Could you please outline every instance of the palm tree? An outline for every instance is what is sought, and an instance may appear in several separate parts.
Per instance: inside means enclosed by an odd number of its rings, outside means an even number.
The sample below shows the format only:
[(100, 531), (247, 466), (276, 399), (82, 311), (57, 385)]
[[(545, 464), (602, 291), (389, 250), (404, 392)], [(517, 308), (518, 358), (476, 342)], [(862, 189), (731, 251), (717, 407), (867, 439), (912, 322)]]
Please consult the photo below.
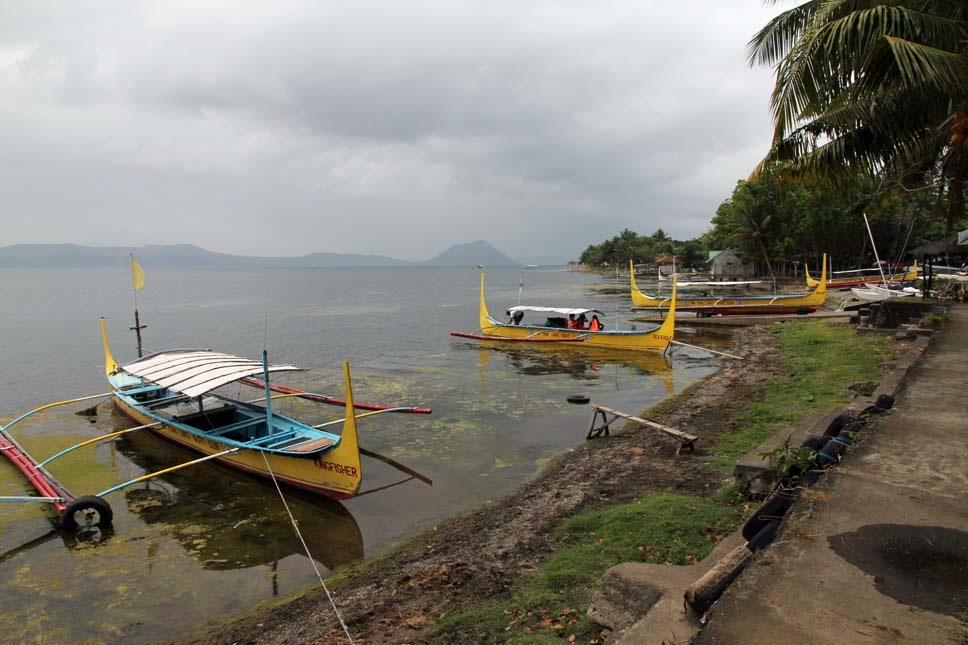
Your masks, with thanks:
[(937, 187), (940, 199), (946, 199), (947, 228), (950, 232), (964, 211), (964, 192), (968, 158), (968, 3), (961, 0), (808, 0), (771, 20), (749, 43), (749, 62), (776, 66), (776, 83), (771, 102), (775, 126), (772, 148), (754, 172), (754, 178), (768, 166), (780, 161), (792, 161), (795, 172), (837, 180), (861, 173), (877, 177), (882, 186), (908, 188)]
[(738, 218), (735, 236), (739, 242), (748, 244), (761, 252), (770, 276), (774, 275), (773, 270), (766, 247), (766, 242), (769, 237), (772, 214), (766, 204), (754, 198), (748, 192), (743, 194), (735, 203)]

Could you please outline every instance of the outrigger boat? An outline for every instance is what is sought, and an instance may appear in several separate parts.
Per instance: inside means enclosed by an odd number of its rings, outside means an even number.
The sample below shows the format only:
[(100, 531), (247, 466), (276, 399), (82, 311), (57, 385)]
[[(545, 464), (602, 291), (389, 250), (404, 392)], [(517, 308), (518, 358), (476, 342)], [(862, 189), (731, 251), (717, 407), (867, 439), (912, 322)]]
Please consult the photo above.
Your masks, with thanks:
[[(258, 369), (263, 373), (297, 369), (292, 366), (276, 366), (204, 350), (177, 350), (150, 355), (122, 367), (112, 359), (102, 319), (108, 379), (113, 391), (39, 406), (0, 427), (0, 452), (20, 470), (40, 495), (0, 498), (1, 503), (50, 503), (60, 519), (60, 526), (69, 532), (111, 528), (114, 513), (104, 496), (138, 483), (215, 458), (236, 468), (337, 499), (355, 496), (362, 480), (360, 454), (368, 454), (430, 484), (428, 479), (387, 458), (359, 447), (355, 419), (383, 412), (411, 411), (410, 408), (392, 408), (356, 415), (347, 413), (340, 436), (271, 412), (271, 401), (264, 407), (214, 394), (209, 388), (234, 374)], [(47, 470), (49, 463), (84, 446), (147, 429), (203, 455), (199, 458), (124, 482), (93, 495), (75, 496)], [(65, 449), (38, 463), (8, 431), (20, 422), (45, 409), (113, 396), (120, 410), (140, 425), (88, 439)], [(344, 363), (347, 410), (353, 411), (353, 397), (348, 363)], [(139, 374), (154, 372), (153, 380)]]
[[(750, 296), (696, 297), (681, 297), (674, 307), (680, 311), (695, 311), (698, 317), (707, 317), (715, 315), (805, 314), (814, 312), (826, 300), (826, 261), (825, 259), (821, 282), (812, 293), (803, 294)], [(649, 295), (638, 290), (633, 271), (630, 276), (631, 297), (633, 302), (633, 309), (672, 309), (672, 299)]]
[[(106, 375), (112, 391), (43, 405), (0, 427), (0, 451), (22, 472), (39, 494), (34, 496), (0, 497), (0, 502), (51, 504), (59, 517), (61, 528), (71, 531), (110, 529), (114, 514), (104, 496), (158, 476), (213, 459), (240, 470), (339, 500), (357, 495), (362, 479), (361, 454), (375, 458), (430, 485), (432, 480), (383, 455), (366, 450), (358, 444), (356, 419), (387, 412), (431, 413), (430, 409), (361, 404), (374, 411), (356, 415), (348, 362), (343, 364), (345, 400), (283, 387), (285, 394), (270, 395), (280, 388), (269, 382), (269, 373), (300, 370), (293, 365), (269, 366), (265, 350), (261, 362), (208, 350), (169, 350), (142, 357), (141, 322), (135, 307), (135, 327), (139, 359), (120, 366), (111, 354), (105, 319), (101, 319)], [(75, 496), (45, 468), (51, 462), (81, 447), (142, 430), (151, 430), (166, 439), (203, 455), (193, 460), (135, 478), (92, 495)], [(85, 440), (39, 462), (18, 444), (8, 429), (42, 410), (112, 396), (118, 409), (140, 425)], [(346, 418), (311, 426), (272, 412), (272, 399), (292, 396), (346, 407)], [(231, 398), (214, 390), (235, 381), (259, 382), (265, 389), (264, 405)], [(144, 286), (144, 273), (131, 256), (135, 292)], [(343, 423), (341, 435), (321, 428)]]
[(581, 344), (581, 346), (609, 349), (663, 352), (674, 338), (676, 299), (676, 290), (674, 282), (668, 315), (661, 324), (650, 330), (607, 330), (569, 329), (562, 324), (566, 317), (592, 314), (604, 317), (604, 312), (590, 308), (568, 308), (533, 306), (516, 306), (509, 309), (509, 314), (522, 316), (528, 313), (536, 313), (547, 318), (550, 323), (561, 321), (562, 326), (527, 324), (517, 324), (497, 320), (489, 314), (485, 296), (485, 278), (482, 273), (480, 290), (479, 329), (471, 333), (452, 330), (452, 336), (484, 341)]
[(230, 398), (213, 392), (218, 388), (238, 380), (260, 375), (265, 383), (270, 373), (300, 370), (293, 365), (269, 365), (264, 351), (262, 362), (207, 350), (170, 350), (152, 354), (121, 366), (112, 357), (105, 322), (101, 320), (107, 376), (116, 406), (122, 413), (167, 439), (243, 471), (274, 479), (289, 485), (338, 499), (348, 499), (358, 492), (362, 477), (356, 422), (348, 362), (344, 364), (347, 414), (340, 435), (273, 413), (269, 387), (262, 405)]
[[(831, 272), (831, 277), (826, 282), (827, 289), (844, 289), (852, 287), (861, 287), (873, 280), (880, 280), (883, 276), (890, 282), (903, 282), (916, 280), (918, 276), (918, 269), (916, 259), (913, 266), (904, 273), (882, 275), (878, 273), (876, 269), (865, 269), (835, 272)], [(807, 286), (812, 288), (818, 285), (819, 281), (811, 276), (806, 262), (804, 266)]]

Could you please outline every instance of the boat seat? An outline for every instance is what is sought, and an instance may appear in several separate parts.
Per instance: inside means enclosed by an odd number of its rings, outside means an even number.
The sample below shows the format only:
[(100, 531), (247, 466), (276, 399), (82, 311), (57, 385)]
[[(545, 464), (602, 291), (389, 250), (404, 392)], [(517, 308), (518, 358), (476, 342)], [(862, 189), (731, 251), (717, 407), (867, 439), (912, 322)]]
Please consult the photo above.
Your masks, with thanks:
[(329, 437), (322, 437), (320, 438), (303, 443), (287, 448), (285, 452), (297, 452), (299, 453), (310, 452), (324, 448), (336, 444), (335, 440)]
[(280, 432), (278, 433), (269, 435), (248, 441), (245, 445), (248, 447), (265, 447), (274, 449), (278, 448), (274, 443), (282, 443), (305, 440), (305, 438), (292, 432)]
[(264, 418), (257, 417), (237, 422), (220, 428), (205, 432), (206, 435), (215, 436), (222, 436), (230, 433), (234, 431), (239, 430), (262, 423), (265, 423), (266, 419)]
[(185, 395), (181, 394), (161, 399), (158, 399), (145, 404), (149, 409), (153, 409), (175, 403), (187, 400), (189, 398)]

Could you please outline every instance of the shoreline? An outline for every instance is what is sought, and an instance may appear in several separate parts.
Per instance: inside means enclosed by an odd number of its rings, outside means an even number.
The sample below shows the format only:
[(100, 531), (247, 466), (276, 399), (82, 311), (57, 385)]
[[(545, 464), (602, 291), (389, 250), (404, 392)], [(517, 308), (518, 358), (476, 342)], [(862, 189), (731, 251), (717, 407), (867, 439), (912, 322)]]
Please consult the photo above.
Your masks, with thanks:
[[(336, 570), (326, 582), (355, 642), (397, 644), (422, 641), (424, 629), (471, 601), (508, 595), (519, 574), (539, 568), (555, 551), (554, 527), (578, 512), (629, 502), (647, 493), (662, 491), (706, 496), (722, 490), (724, 471), (708, 463), (714, 438), (729, 430), (731, 412), (748, 400), (757, 384), (784, 372), (772, 359), (778, 344), (770, 330), (752, 326), (737, 333), (730, 349), (745, 360), (725, 362), (720, 370), (641, 414), (649, 419), (700, 437), (694, 451), (677, 455), (678, 442), (665, 434), (646, 429), (613, 432), (612, 436), (587, 441), (553, 459), (538, 475), (512, 492), (414, 536), (370, 559)], [(208, 628), (178, 637), (171, 643), (257, 643), (348, 642), (323, 589), (316, 587), (292, 597), (257, 606), (242, 616), (216, 618)]]

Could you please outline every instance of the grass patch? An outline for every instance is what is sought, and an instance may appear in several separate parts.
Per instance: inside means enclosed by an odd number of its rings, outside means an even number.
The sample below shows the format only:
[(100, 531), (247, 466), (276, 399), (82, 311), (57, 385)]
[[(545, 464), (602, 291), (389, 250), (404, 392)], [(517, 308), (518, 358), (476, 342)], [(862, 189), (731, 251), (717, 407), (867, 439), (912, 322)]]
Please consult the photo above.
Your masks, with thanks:
[(742, 515), (741, 506), (697, 497), (655, 492), (633, 503), (585, 513), (568, 520), (553, 533), (561, 545), (541, 572), (522, 577), (510, 599), (480, 603), (464, 611), (444, 617), (432, 631), (435, 642), (446, 643), (461, 635), (461, 641), (473, 636), (483, 642), (505, 642), (521, 645), (556, 643), (575, 637), (571, 642), (591, 644), (601, 642), (600, 628), (585, 617), (585, 611), (606, 570), (615, 564), (632, 561), (685, 566), (705, 557), (720, 540), (734, 530)]
[(782, 348), (778, 358), (789, 370), (789, 376), (776, 379), (757, 388), (752, 402), (733, 419), (740, 430), (721, 437), (715, 448), (714, 464), (725, 469), (731, 468), (738, 459), (784, 428), (794, 429), (812, 414), (845, 405), (854, 398), (847, 386), (858, 381), (875, 381), (881, 377), (878, 365), (891, 356), (891, 347), (885, 338), (857, 335), (850, 327), (834, 326), (819, 321), (774, 326)]

